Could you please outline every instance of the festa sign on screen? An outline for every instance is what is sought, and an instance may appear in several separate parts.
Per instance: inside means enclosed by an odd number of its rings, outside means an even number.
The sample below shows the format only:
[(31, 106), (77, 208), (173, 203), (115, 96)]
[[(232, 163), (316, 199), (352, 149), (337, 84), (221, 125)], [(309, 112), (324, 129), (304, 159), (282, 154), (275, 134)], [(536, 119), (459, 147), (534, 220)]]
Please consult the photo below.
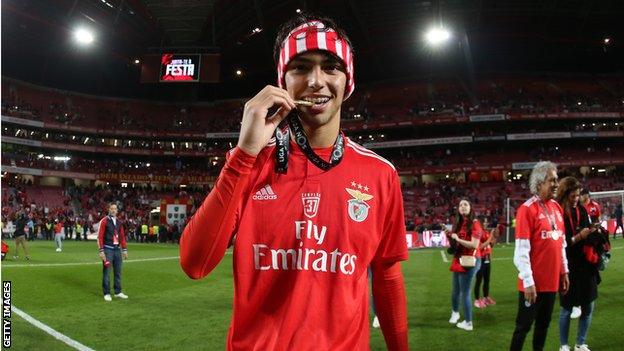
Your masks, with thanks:
[(201, 55), (197, 54), (163, 54), (161, 57), (160, 82), (198, 82), (200, 77), (200, 67)]

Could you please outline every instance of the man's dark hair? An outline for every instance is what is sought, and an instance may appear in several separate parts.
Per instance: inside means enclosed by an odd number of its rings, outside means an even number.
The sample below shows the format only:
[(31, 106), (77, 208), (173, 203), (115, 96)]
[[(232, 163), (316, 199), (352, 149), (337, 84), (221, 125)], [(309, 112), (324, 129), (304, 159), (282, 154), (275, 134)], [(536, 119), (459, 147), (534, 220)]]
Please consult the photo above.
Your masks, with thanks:
[(309, 13), (302, 13), (294, 17), (282, 25), (278, 30), (274, 47), (274, 59), (277, 64), (279, 61), (279, 57), (282, 44), (292, 30), (303, 24), (313, 21), (318, 21), (324, 24), (326, 29), (332, 29), (342, 38), (347, 42), (351, 49), (352, 55), (354, 52), (354, 48), (344, 29), (338, 26), (334, 20), (328, 17), (319, 14)]
[(590, 192), (588, 188), (583, 188), (580, 193), (580, 195), (587, 195), (585, 194), (589, 195)]

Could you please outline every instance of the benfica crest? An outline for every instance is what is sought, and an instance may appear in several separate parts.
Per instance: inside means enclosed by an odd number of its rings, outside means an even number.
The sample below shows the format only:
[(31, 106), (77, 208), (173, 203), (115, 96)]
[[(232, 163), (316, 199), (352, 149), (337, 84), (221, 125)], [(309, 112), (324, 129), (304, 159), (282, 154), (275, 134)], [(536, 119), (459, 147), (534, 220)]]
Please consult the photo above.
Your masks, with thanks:
[(317, 215), (320, 202), (320, 193), (302, 193), (302, 200), (304, 211), (305, 216), (309, 218), (313, 218)]
[(348, 201), (348, 212), (351, 219), (357, 222), (362, 222), (367, 218), (369, 211), (370, 205), (364, 201), (372, 200), (373, 196), (372, 195), (363, 193), (358, 190), (347, 188), (344, 189), (354, 198), (349, 200)]

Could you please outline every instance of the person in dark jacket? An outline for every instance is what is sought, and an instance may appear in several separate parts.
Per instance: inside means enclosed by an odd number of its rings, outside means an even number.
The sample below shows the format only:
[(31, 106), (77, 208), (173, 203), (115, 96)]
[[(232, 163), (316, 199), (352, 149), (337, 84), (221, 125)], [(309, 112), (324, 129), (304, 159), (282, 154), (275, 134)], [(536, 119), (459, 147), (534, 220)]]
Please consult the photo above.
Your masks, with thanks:
[(30, 260), (29, 252), (26, 240), (31, 229), (31, 228), (28, 224), (29, 218), (22, 212), (18, 212), (14, 235), (15, 241), (15, 255), (13, 256), (14, 260), (19, 258), (19, 250), (20, 244), (24, 251), (25, 256), (26, 260)]
[(109, 214), (100, 221), (98, 236), (99, 254), (103, 262), (103, 277), (102, 284), (104, 297), (105, 301), (111, 301), (109, 277), (111, 264), (114, 272), (114, 283), (115, 297), (127, 300), (128, 296), (122, 292), (121, 281), (122, 255), (123, 253), (123, 259), (127, 259), (127, 244), (123, 225), (117, 217), (117, 206), (114, 202), (109, 204), (108, 212)]
[(600, 235), (592, 225), (587, 210), (579, 202), (581, 185), (575, 177), (567, 177), (561, 180), (557, 197), (557, 201), (563, 209), (565, 226), (566, 251), (569, 267), (569, 277), (570, 285), (568, 293), (560, 296), (560, 302), (561, 308), (559, 320), (560, 342), (562, 351), (571, 350), (568, 344), (568, 339), (571, 314), (574, 306), (580, 306), (581, 313), (574, 351), (588, 351), (586, 339), (591, 322), (596, 299), (598, 295), (597, 287), (600, 282), (600, 277), (597, 264), (590, 262), (589, 256), (592, 252), (591, 235)]

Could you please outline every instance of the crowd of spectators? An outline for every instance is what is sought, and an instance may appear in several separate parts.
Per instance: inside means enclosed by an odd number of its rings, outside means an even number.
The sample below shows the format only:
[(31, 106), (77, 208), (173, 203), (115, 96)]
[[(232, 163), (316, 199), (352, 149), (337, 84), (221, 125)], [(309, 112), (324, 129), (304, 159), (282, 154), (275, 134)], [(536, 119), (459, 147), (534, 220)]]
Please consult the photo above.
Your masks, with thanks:
[[(474, 208), (476, 214), (487, 226), (494, 227), (500, 224), (507, 224), (506, 199), (510, 198), (510, 216), (515, 216), (515, 209), (531, 196), (528, 189), (527, 180), (516, 179), (504, 182), (473, 182), (457, 181), (452, 180), (443, 180), (433, 183), (415, 184), (411, 186), (402, 185), (403, 191), (406, 223), (408, 230), (415, 230), (420, 231), (442, 229), (443, 225), (452, 224), (448, 221), (456, 214), (457, 205), (461, 199), (468, 199)], [(597, 192), (617, 190), (624, 190), (624, 169), (612, 169), (609, 173), (594, 173), (584, 176), (580, 173), (567, 170), (561, 171), (561, 178), (566, 175), (574, 175), (592, 192)], [(600, 203), (603, 208), (602, 213), (605, 218), (613, 218), (617, 204), (621, 204), (621, 197), (615, 196), (601, 199)]]
[[(38, 198), (30, 195), (42, 188), (27, 182), (21, 182), (18, 177), (2, 183), (2, 221), (5, 231), (20, 213), (32, 214), (33, 234), (30, 239), (41, 238), (51, 240), (52, 236), (46, 236), (46, 225), (60, 223), (64, 229), (66, 238), (79, 240), (75, 233), (77, 224), (83, 228), (84, 237), (97, 230), (97, 222), (103, 217), (110, 202), (116, 202), (120, 210), (118, 216), (125, 224), (130, 240), (141, 241), (140, 231), (143, 224), (160, 226), (159, 236), (153, 241), (170, 242), (178, 238), (184, 227), (184, 220), (176, 225), (162, 225), (150, 215), (153, 209), (160, 205), (162, 199), (167, 198), (183, 199), (188, 206), (187, 216), (192, 216), (210, 190), (209, 186), (184, 189), (172, 187), (157, 188), (152, 186), (125, 187), (111, 184), (88, 187), (71, 186), (66, 188), (56, 187), (55, 198)], [(516, 179), (505, 181), (483, 182), (470, 182), (451, 178), (426, 183), (402, 184), (405, 211), (406, 229), (420, 231), (442, 229), (454, 217), (460, 199), (468, 199), (473, 206), (476, 214), (486, 226), (507, 225), (506, 200), (510, 199), (510, 212), (513, 217), (517, 207), (530, 196), (526, 180)], [(624, 169), (610, 169), (609, 174), (593, 172), (585, 176), (576, 171), (562, 170), (562, 175), (574, 174), (593, 192), (624, 189)], [(617, 204), (622, 203), (618, 196), (600, 200), (604, 217), (613, 217)]]
[[(379, 121), (448, 115), (463, 116), (478, 114), (526, 113), (599, 112), (624, 112), (624, 84), (618, 79), (599, 79), (542, 77), (532, 78), (507, 77), (503, 78), (481, 78), (473, 89), (468, 89), (466, 84), (458, 80), (443, 80), (431, 82), (411, 81), (396, 83), (379, 83), (362, 87), (345, 103), (342, 113), (345, 120), (358, 120)], [(213, 103), (181, 104), (165, 104), (157, 102), (103, 98), (29, 85), (4, 78), (3, 83), (9, 93), (2, 96), (2, 114), (65, 124), (92, 127), (109, 127), (113, 125), (120, 129), (146, 131), (234, 132), (239, 130), (245, 99), (230, 100)]]
[(46, 155), (31, 151), (23, 152), (3, 151), (2, 164), (8, 166), (83, 173), (94, 174), (107, 174), (105, 173), (157, 176), (217, 176), (223, 164), (225, 157), (199, 158), (171, 158), (167, 159), (155, 157), (150, 161), (119, 157), (104, 156), (100, 155), (92, 158), (84, 156), (72, 156), (68, 160), (64, 159), (59, 160), (57, 156)]
[[(141, 241), (140, 230), (142, 224), (161, 227), (158, 237), (153, 241), (164, 242), (171, 242), (173, 238), (178, 238), (186, 223), (182, 220), (175, 225), (163, 225), (151, 215), (152, 210), (159, 205), (163, 198), (185, 199), (189, 217), (195, 212), (209, 191), (207, 187), (183, 189), (144, 187), (123, 187), (119, 185), (111, 185), (91, 187), (52, 187), (32, 185), (31, 181), (24, 182), (17, 177), (3, 182), (2, 195), (2, 219), (3, 237), (9, 237), (13, 223), (22, 215), (29, 216), (32, 227), (28, 240), (38, 239), (52, 240), (54, 226), (60, 223), (66, 240), (85, 240), (97, 231), (99, 220), (107, 214), (108, 203), (113, 202), (118, 203), (119, 211), (118, 217), (123, 221), (130, 241)], [(57, 191), (54, 195), (48, 191), (45, 197), (30, 196), (42, 189)], [(48, 200), (56, 200), (52, 206)], [(50, 198), (58, 195), (58, 199)], [(79, 231), (84, 235), (76, 235)]]

